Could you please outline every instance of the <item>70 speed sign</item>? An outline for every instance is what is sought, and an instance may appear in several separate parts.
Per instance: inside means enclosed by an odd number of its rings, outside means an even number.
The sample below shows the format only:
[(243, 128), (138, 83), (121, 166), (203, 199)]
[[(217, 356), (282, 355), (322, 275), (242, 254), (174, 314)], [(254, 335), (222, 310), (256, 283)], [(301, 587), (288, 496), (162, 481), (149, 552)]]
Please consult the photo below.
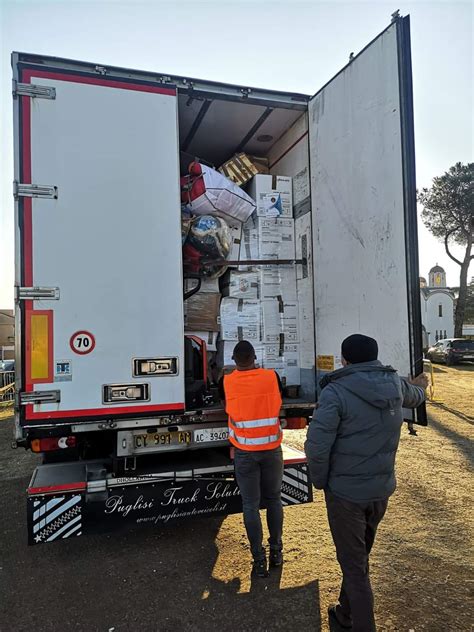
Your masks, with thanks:
[(80, 355), (84, 355), (89, 353), (94, 350), (95, 344), (95, 339), (94, 335), (90, 332), (85, 330), (75, 332), (70, 339), (70, 346), (73, 352)]

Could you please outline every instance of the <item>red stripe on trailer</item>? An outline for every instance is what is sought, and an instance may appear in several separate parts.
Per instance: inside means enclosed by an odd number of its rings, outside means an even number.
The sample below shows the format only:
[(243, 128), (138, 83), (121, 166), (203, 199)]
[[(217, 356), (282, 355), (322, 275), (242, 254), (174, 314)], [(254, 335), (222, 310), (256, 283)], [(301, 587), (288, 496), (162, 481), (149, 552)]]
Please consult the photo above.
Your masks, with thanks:
[(75, 74), (58, 73), (49, 71), (45, 71), (37, 69), (25, 69), (23, 72), (24, 82), (29, 83), (32, 77), (54, 79), (67, 82), (88, 84), (121, 89), (159, 94), (171, 96), (176, 96), (177, 93), (175, 88), (165, 88), (151, 85), (136, 83), (132, 83), (111, 79), (104, 77), (92, 77), (83, 75)]
[(41, 412), (31, 412), (27, 415), (27, 419), (32, 420), (44, 420), (64, 417), (65, 418), (100, 416), (112, 414), (137, 413), (147, 412), (151, 413), (155, 412), (172, 411), (184, 411), (185, 407), (185, 403), (169, 403), (167, 404), (141, 405), (137, 406), (98, 408), (72, 410)]
[(307, 131), (299, 137), (292, 145), (279, 156), (279, 158), (269, 165), (269, 169), (271, 169), (284, 157), (302, 140), (307, 136), (309, 132)]
[(59, 485), (53, 485), (37, 487), (32, 487), (28, 488), (27, 493), (30, 495), (71, 491), (77, 491), (84, 490), (88, 487), (86, 482), (78, 482), (76, 483), (70, 483)]

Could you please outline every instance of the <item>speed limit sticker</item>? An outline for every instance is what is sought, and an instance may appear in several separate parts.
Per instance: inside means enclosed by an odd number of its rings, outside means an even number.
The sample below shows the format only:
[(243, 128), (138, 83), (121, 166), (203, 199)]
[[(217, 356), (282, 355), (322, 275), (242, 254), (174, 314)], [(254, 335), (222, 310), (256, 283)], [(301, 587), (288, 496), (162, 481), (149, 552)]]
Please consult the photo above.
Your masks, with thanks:
[(92, 333), (82, 330), (83, 331), (78, 331), (73, 334), (70, 339), (70, 346), (73, 351), (78, 354), (83, 355), (90, 353), (94, 349), (95, 345), (95, 338)]

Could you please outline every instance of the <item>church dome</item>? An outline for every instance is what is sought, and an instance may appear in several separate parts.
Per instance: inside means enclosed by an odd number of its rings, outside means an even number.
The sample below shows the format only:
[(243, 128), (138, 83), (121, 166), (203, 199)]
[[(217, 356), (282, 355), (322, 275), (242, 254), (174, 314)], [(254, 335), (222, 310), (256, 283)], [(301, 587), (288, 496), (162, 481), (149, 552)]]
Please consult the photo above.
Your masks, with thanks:
[(441, 267), (439, 265), (435, 265), (430, 271), (430, 273), (445, 273), (445, 270)]

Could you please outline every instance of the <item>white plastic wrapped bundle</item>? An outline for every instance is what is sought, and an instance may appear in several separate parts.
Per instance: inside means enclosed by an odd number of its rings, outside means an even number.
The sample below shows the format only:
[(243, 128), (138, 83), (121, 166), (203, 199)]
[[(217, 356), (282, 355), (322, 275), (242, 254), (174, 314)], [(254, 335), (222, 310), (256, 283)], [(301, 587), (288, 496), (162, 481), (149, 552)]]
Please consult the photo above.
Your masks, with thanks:
[[(221, 174), (208, 166), (203, 165), (199, 165), (202, 172), (202, 176), (204, 187), (191, 187), (186, 201), (193, 214), (204, 215), (210, 214), (217, 215), (227, 218), (232, 218), (241, 222), (245, 222), (256, 208), (254, 200), (237, 185)], [(194, 175), (196, 172), (196, 165), (194, 168)], [(201, 193), (195, 197), (195, 193)]]

